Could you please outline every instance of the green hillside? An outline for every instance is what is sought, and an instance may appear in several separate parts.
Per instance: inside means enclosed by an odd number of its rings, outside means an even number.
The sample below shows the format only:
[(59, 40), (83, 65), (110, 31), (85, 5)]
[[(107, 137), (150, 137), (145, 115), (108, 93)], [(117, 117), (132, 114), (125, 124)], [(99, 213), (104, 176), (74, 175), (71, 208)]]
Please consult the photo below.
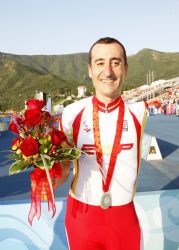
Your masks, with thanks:
[(133, 56), (128, 57), (128, 61), (129, 67), (128, 77), (126, 79), (126, 84), (133, 85), (133, 86), (140, 85), (146, 83), (147, 79), (146, 75), (149, 71), (149, 68), (154, 74), (154, 80), (165, 79), (165, 80), (173, 78), (179, 76), (179, 53), (169, 53), (161, 52), (149, 49), (143, 49), (135, 55)]
[(25, 66), (21, 64), (15, 60), (7, 59), (2, 62), (2, 59), (0, 62), (0, 110), (4, 111), (10, 109), (21, 110), (24, 106), (24, 101), (30, 98), (33, 98), (36, 90), (45, 92), (54, 96), (67, 93), (67, 94), (76, 92), (77, 84), (74, 82), (70, 87), (65, 80), (60, 78), (49, 73), (43, 73), (32, 68)]
[(57, 76), (61, 78), (63, 78), (69, 81), (82, 81), (86, 79), (87, 77), (87, 53), (76, 53), (78, 54), (60, 55), (36, 55), (32, 56), (22, 55), (18, 55), (6, 54), (5, 57), (14, 60), (31, 68), (33, 68), (43, 73), (50, 73)]
[[(84, 84), (88, 85), (89, 94), (92, 90), (92, 86), (87, 72), (87, 53), (83, 53), (64, 55), (36, 55), (32, 56), (24, 55), (17, 55), (2, 53), (0, 53), (0, 109), (2, 111), (11, 109), (20, 110), (24, 105), (25, 100), (34, 96), (35, 90), (44, 91), (54, 97), (60, 95), (77, 94), (77, 86)], [(128, 57), (129, 71), (124, 85), (124, 89), (129, 89), (133, 87), (145, 84), (147, 80), (146, 76), (149, 70), (153, 71), (154, 80), (163, 79), (170, 79), (179, 76), (179, 53), (169, 53), (161, 52), (149, 49), (144, 49), (134, 55)]]

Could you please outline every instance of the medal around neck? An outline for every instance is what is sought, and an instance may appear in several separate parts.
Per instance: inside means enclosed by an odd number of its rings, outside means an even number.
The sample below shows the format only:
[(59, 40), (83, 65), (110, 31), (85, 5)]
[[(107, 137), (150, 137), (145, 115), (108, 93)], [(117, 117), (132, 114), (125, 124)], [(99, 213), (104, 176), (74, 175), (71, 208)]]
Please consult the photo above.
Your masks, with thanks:
[(101, 198), (100, 203), (101, 208), (106, 209), (110, 207), (111, 205), (112, 207), (112, 198), (110, 193), (108, 192), (104, 192)]

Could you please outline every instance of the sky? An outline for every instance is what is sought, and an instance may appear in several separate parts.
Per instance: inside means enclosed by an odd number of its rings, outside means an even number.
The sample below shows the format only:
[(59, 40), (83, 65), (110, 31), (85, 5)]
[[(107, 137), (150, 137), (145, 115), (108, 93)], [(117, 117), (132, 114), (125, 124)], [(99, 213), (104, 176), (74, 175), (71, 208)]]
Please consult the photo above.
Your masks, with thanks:
[(99, 38), (108, 36), (116, 38), (124, 44), (128, 56), (136, 54), (141, 50), (147, 48), (165, 52), (179, 52), (179, 34), (178, 30), (179, 22), (179, 0), (0, 0), (0, 52), (15, 54), (35, 55), (39, 54), (48, 55), (55, 55), (88, 52), (92, 44)]

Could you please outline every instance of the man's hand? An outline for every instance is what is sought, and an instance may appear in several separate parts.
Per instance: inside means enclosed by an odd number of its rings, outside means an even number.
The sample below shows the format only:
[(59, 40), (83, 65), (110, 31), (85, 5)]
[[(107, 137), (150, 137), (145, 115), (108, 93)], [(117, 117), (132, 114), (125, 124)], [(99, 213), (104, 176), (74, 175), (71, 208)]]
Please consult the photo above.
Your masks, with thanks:
[[(62, 167), (61, 176), (60, 178), (56, 178), (52, 177), (51, 178), (52, 185), (54, 190), (63, 184), (67, 179), (70, 173), (70, 162), (71, 164), (70, 160), (64, 160), (60, 162), (60, 163)], [(41, 197), (41, 201), (47, 201), (47, 196), (46, 187), (45, 183), (42, 184)], [(32, 183), (32, 187), (34, 191), (37, 188), (36, 183)]]
[(54, 189), (58, 188), (61, 185), (66, 181), (70, 173), (70, 165), (71, 161), (69, 160), (64, 160), (60, 162), (60, 163), (62, 167), (61, 177), (59, 179), (55, 178), (52, 181), (52, 182)]

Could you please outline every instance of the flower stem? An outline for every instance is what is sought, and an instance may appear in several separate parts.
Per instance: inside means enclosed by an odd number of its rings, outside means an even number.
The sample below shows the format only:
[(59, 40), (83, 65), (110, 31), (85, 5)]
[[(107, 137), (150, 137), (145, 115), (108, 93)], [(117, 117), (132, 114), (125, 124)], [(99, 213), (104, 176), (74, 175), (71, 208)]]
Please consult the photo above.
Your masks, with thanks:
[(45, 158), (43, 154), (40, 154), (41, 157), (44, 165), (47, 177), (48, 182), (49, 184), (52, 197), (53, 205), (54, 203), (54, 194), (51, 180), (48, 168)]

